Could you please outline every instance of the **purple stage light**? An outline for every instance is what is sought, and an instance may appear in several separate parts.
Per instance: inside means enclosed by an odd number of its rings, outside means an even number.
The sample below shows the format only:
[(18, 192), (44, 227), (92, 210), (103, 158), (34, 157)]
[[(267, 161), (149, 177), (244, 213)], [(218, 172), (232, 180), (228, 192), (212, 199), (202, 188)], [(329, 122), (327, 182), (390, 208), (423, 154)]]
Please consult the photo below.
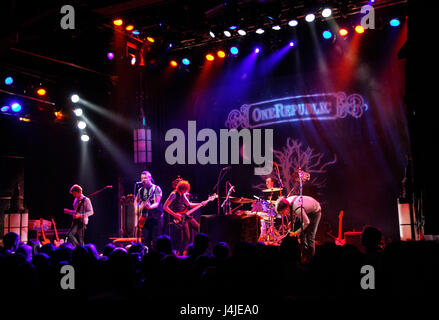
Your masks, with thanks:
[(112, 60), (114, 57), (114, 53), (112, 52), (108, 52), (107, 54), (107, 58), (110, 60)]

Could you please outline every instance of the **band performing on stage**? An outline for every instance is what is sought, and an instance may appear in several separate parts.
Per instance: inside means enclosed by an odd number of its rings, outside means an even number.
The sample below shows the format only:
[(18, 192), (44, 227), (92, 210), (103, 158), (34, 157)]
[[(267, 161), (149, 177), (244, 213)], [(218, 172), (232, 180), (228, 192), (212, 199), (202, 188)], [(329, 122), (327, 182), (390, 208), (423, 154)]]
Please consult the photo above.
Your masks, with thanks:
[[(321, 206), (319, 202), (310, 196), (302, 194), (302, 186), (309, 178), (309, 174), (299, 169), (293, 176), (300, 185), (300, 194), (283, 196), (284, 188), (280, 176), (274, 177), (269, 176), (265, 180), (265, 189), (255, 191), (256, 195), (249, 197), (232, 197), (228, 191), (222, 206), (224, 209), (221, 215), (252, 216), (258, 217), (261, 226), (258, 233), (258, 241), (266, 244), (279, 245), (286, 236), (296, 236), (301, 244), (302, 260), (307, 262), (314, 256), (316, 232), (321, 218)], [(142, 171), (140, 181), (136, 183), (134, 201), (135, 229), (132, 238), (151, 248), (156, 247), (157, 239), (162, 235), (169, 235), (177, 254), (184, 255), (196, 236), (200, 231), (199, 214), (195, 213), (210, 202), (218, 198), (218, 194), (212, 194), (205, 200), (199, 203), (191, 201), (191, 183), (179, 177), (172, 182), (173, 190), (163, 202), (163, 192), (159, 185), (155, 184), (152, 174), (148, 171)], [(94, 214), (90, 199), (82, 194), (82, 188), (78, 185), (73, 185), (69, 191), (74, 197), (73, 210), (64, 209), (65, 213), (73, 216), (72, 225), (66, 240), (74, 245), (84, 245), (84, 233), (90, 216)], [(236, 210), (245, 205), (251, 205), (251, 210)], [(227, 182), (230, 187), (229, 191), (234, 190), (234, 186)]]

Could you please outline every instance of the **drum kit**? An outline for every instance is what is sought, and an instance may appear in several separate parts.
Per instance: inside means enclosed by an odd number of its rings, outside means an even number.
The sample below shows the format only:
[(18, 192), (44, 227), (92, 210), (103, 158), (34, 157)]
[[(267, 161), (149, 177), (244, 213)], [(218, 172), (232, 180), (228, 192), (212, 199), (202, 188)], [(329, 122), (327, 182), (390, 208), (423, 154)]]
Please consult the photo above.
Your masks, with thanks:
[[(239, 205), (230, 212), (231, 213), (240, 207), (246, 204), (251, 204), (252, 206), (251, 211), (237, 211), (238, 214), (242, 213), (260, 216), (261, 226), (261, 232), (258, 241), (268, 244), (279, 244), (282, 239), (284, 238), (288, 231), (289, 227), (287, 217), (281, 216), (276, 213), (275, 206), (276, 201), (274, 200), (267, 200), (254, 196), (255, 200), (242, 197), (234, 197), (230, 196), (229, 198), (231, 202)], [(284, 188), (270, 188), (262, 190), (262, 192), (268, 194), (270, 199), (275, 192), (281, 192)], [(276, 223), (279, 217), (281, 219), (281, 223)]]

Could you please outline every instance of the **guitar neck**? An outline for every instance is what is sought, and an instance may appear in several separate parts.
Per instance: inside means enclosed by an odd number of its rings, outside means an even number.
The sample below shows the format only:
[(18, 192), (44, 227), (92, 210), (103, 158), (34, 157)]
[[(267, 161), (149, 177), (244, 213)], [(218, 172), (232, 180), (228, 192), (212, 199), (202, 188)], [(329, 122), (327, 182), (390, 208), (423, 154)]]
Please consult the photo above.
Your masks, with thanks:
[(203, 206), (201, 203), (199, 204), (195, 207), (194, 207), (189, 210), (185, 212), (180, 212), (185, 214), (187, 215), (190, 215), (195, 211), (199, 209), (199, 208)]
[(338, 239), (342, 239), (342, 223), (343, 215), (343, 211), (341, 211), (339, 218), (339, 226), (338, 235)]
[(57, 241), (59, 241), (59, 237), (57, 232), (56, 225), (54, 219), (52, 219), (52, 221), (53, 225), (56, 238)]

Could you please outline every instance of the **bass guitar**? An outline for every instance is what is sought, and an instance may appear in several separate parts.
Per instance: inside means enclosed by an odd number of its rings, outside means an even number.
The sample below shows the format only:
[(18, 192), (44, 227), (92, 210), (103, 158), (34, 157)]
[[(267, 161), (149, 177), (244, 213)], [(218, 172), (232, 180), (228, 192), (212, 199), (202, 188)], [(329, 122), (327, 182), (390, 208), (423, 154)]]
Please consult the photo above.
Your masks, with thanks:
[(214, 194), (210, 196), (209, 195), (208, 199), (202, 202), (196, 206), (190, 209), (186, 209), (186, 210), (179, 212), (175, 212), (180, 215), (181, 215), (181, 219), (175, 219), (173, 220), (175, 225), (183, 224), (187, 219), (191, 217), (192, 213), (208, 203), (218, 198), (218, 194)]

